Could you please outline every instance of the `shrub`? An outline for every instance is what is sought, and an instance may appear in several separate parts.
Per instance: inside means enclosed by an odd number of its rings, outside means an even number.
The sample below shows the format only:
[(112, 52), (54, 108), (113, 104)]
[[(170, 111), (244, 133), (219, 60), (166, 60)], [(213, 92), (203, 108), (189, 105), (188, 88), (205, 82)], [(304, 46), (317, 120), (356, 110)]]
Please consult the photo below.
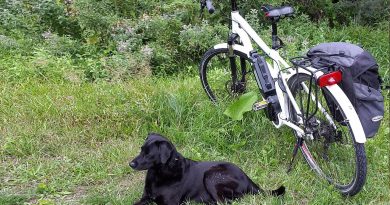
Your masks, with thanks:
[(215, 24), (217, 25), (210, 25), (207, 21), (203, 21), (202, 25), (187, 25), (183, 26), (183, 28), (180, 32), (180, 43), (178, 47), (182, 62), (189, 62), (195, 60), (199, 61), (203, 54), (209, 49), (216, 44), (224, 42), (227, 40), (229, 33), (227, 25)]
[[(182, 22), (174, 16), (165, 15), (161, 16), (149, 16), (145, 14), (137, 23), (135, 27), (131, 38), (129, 38), (127, 42), (134, 42), (135, 47), (131, 47), (132, 50), (142, 50), (141, 45), (148, 45), (153, 51), (150, 61), (154, 74), (172, 74), (178, 71), (178, 62), (181, 62), (177, 57), (177, 48), (180, 42), (179, 38), (180, 30), (182, 26)], [(136, 41), (135, 38), (142, 40), (140, 41)]]
[(199, 1), (174, 1), (170, 3), (166, 3), (162, 4), (161, 11), (162, 14), (173, 16), (178, 19), (184, 24), (199, 23), (201, 19), (199, 17)]
[(111, 37), (111, 33), (113, 26), (117, 21), (118, 23), (118, 18), (115, 14), (115, 10), (112, 9), (112, 5), (107, 1), (101, 1), (84, 0), (80, 1), (76, 1), (75, 6), (77, 13), (76, 17), (82, 30), (82, 39), (89, 44), (94, 45), (98, 45), (104, 49), (108, 44)]
[(34, 7), (33, 6), (33, 11), (39, 15), (40, 25), (41, 23), (41, 29), (50, 30), (56, 33), (61, 36), (64, 35), (68, 35), (78, 39), (80, 39), (81, 35), (81, 28), (79, 24), (79, 20), (76, 16), (76, 12), (73, 6), (73, 2), (70, 0), (61, 1), (51, 0), (38, 1)]
[(357, 18), (359, 23), (360, 21), (363, 25), (367, 25), (372, 26), (382, 21), (385, 21), (389, 19), (389, 14), (390, 10), (389, 5), (389, 1), (385, 0), (370, 0), (366, 1), (361, 1), (358, 8), (358, 14)]
[(9, 35), (14, 35), (19, 33), (18, 31), (23, 31), (20, 33), (28, 34), (34, 34), (39, 33), (39, 30), (41, 30), (40, 26), (37, 22), (39, 21), (39, 15), (32, 12), (32, 8), (30, 4), (23, 1), (7, 0), (0, 2), (0, 27), (6, 31), (2, 34)]
[(112, 40), (115, 45), (114, 44), (115, 49), (119, 52), (132, 51), (136, 51), (140, 49), (142, 45), (142, 35), (136, 33), (136, 29), (130, 25), (131, 24), (126, 21), (121, 21), (116, 23), (112, 30), (111, 35)]
[(59, 36), (56, 34), (49, 31), (42, 33), (42, 38), (43, 36), (44, 40), (43, 46), (53, 55), (58, 56), (71, 55), (72, 57), (76, 57), (77, 55), (81, 55), (82, 51), (82, 47), (80, 42), (77, 40), (75, 40), (68, 36)]
[(107, 57), (102, 58), (102, 63), (103, 67), (107, 72), (107, 76), (110, 81), (121, 81), (126, 80), (132, 77), (142, 77), (151, 75), (151, 67), (150, 62), (153, 51), (150, 47), (144, 46), (140, 52), (134, 52), (130, 53), (128, 52), (118, 53), (114, 55)]
[(388, 1), (384, 0), (317, 0), (290, 0), (289, 3), (295, 6), (304, 13), (310, 16), (313, 21), (319, 21), (324, 19), (328, 20), (331, 27), (337, 24), (345, 25), (350, 23), (353, 21), (363, 25), (373, 25), (382, 21), (385, 21), (389, 16), (389, 5)]
[(4, 35), (0, 35), (0, 50), (2, 51), (6, 51), (19, 49), (20, 46), (16, 40), (10, 37)]
[[(229, 33), (230, 13), (230, 0), (213, 0), (216, 12), (211, 15), (204, 11), (203, 19), (199, 18), (199, 2), (191, 0), (180, 1), (176, 0), (98, 0), (41, 0), (0, 0), (0, 49), (2, 73), (10, 79), (22, 79), (31, 76), (41, 79), (45, 78), (86, 80), (90, 81), (105, 80), (116, 81), (138, 76), (150, 75), (151, 71), (155, 75), (171, 75), (180, 72), (196, 72), (196, 67), (203, 53), (212, 46), (221, 42), (226, 42)], [(290, 56), (303, 55), (309, 47), (317, 43), (331, 40), (346, 41), (368, 45), (382, 44), (383, 36), (379, 31), (388, 29), (387, 23), (383, 23), (388, 15), (388, 2), (384, 0), (322, 0), (290, 0), (286, 2), (295, 5), (299, 13), (295, 19), (285, 19), (279, 23), (279, 34), (287, 46), (281, 53)], [(270, 24), (265, 19), (259, 8), (270, 1), (239, 1), (240, 12), (269, 45), (270, 43)], [(373, 32), (377, 33), (376, 38), (368, 39), (371, 30), (366, 27), (357, 27), (356, 23), (370, 25)], [(384, 45), (372, 50), (381, 58), (379, 53), (389, 51)], [(271, 5), (281, 5), (284, 0), (273, 0)], [(333, 30), (325, 24), (335, 25), (337, 29)], [(55, 67), (57, 71), (50, 69), (49, 65)], [(346, 27), (340, 27), (344, 24), (352, 24)], [(387, 65), (389, 61), (379, 60)], [(318, 21), (314, 25), (311, 21)]]

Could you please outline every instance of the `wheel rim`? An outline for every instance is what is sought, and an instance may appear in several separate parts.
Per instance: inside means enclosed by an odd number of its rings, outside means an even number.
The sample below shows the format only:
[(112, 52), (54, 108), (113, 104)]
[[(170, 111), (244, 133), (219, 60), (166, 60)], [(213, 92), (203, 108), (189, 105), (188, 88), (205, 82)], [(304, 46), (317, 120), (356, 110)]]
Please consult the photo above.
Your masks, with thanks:
[[(323, 107), (326, 112), (318, 110), (315, 116), (310, 120), (308, 122), (309, 131), (313, 132), (313, 138), (305, 138), (304, 143), (301, 149), (304, 156), (312, 168), (321, 176), (325, 178), (330, 182), (334, 184), (339, 188), (345, 188), (351, 185), (355, 179), (356, 173), (356, 157), (355, 142), (352, 134), (350, 131), (349, 123), (342, 120), (340, 122), (334, 121), (335, 126), (327, 119), (326, 115), (332, 115), (337, 113), (337, 107), (330, 107), (328, 106), (324, 95), (327, 90), (323, 91), (325, 92), (317, 91), (319, 102)], [(293, 93), (300, 108), (306, 108), (308, 101), (308, 95), (305, 90), (304, 85), (309, 86), (309, 79), (302, 84), (296, 86)], [(314, 113), (315, 106), (309, 106), (309, 113)], [(309, 103), (313, 105), (315, 103), (310, 99)], [(306, 113), (303, 109), (301, 112)], [(333, 99), (327, 99), (333, 101)]]
[[(209, 97), (213, 102), (224, 103), (229, 102), (246, 92), (254, 89), (253, 85), (257, 85), (252, 82), (253, 80), (253, 75), (251, 75), (251, 66), (248, 60), (246, 60), (244, 67), (241, 63), (241, 59), (247, 59), (244, 54), (235, 55), (235, 59), (237, 70), (237, 78), (238, 82), (235, 84), (233, 84), (231, 75), (229, 58), (227, 54), (227, 49), (225, 50), (220, 50), (209, 55), (202, 64), (201, 78), (203, 86), (206, 92)], [(243, 66), (247, 74), (242, 74)]]

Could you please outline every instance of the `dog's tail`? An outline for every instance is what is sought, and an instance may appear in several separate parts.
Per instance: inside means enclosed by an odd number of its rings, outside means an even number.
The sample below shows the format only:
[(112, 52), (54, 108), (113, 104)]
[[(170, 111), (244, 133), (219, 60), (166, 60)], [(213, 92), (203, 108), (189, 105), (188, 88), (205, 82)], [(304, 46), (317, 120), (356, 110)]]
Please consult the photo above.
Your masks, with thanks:
[(250, 191), (254, 194), (266, 194), (274, 196), (279, 196), (284, 195), (285, 191), (285, 187), (284, 186), (280, 186), (278, 189), (274, 190), (264, 190), (262, 189), (254, 183), (252, 182), (251, 190), (253, 191)]

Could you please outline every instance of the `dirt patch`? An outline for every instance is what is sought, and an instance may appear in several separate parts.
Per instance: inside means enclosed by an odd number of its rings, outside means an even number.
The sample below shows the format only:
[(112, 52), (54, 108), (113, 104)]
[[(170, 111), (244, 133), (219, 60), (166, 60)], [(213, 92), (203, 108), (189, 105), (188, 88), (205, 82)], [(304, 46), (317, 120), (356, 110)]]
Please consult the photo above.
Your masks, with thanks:
[(135, 191), (133, 190), (139, 188), (142, 192), (145, 174), (144, 172), (135, 172), (122, 177), (108, 179), (97, 184), (89, 186), (79, 186), (73, 189), (73, 193), (56, 198), (56, 204), (81, 204), (82, 201), (88, 197), (89, 192), (91, 193), (96, 191), (99, 192), (109, 190), (117, 197), (124, 197)]
[(122, 178), (120, 180), (118, 183), (117, 190), (119, 195), (127, 194), (133, 190), (134, 190), (134, 188), (138, 187), (141, 189), (143, 189), (145, 176), (145, 172), (136, 172), (132, 174)]
[(85, 186), (79, 186), (75, 188), (71, 194), (63, 195), (65, 196), (56, 199), (57, 204), (81, 204), (80, 202), (86, 195), (89, 189), (89, 187)]

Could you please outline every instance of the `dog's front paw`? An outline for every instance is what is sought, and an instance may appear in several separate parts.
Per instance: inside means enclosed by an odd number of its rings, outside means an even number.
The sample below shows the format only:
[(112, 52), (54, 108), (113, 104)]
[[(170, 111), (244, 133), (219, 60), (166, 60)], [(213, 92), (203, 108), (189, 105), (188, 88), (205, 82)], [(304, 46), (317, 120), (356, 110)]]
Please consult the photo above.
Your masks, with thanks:
[(142, 202), (141, 200), (139, 201), (134, 203), (133, 205), (146, 205), (148, 203)]
[(132, 205), (146, 205), (150, 203), (148, 202), (152, 202), (147, 198), (143, 198), (137, 202), (136, 202)]

